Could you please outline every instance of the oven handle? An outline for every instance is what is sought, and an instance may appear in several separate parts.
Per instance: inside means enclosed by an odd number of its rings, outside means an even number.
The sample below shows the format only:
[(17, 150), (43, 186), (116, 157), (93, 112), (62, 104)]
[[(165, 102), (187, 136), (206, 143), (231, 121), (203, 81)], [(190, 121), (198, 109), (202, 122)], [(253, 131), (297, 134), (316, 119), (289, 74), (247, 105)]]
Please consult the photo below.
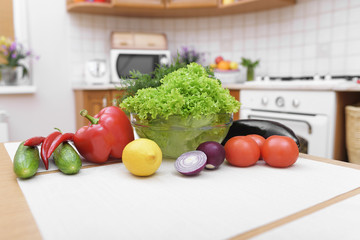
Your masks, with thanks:
[[(266, 118), (272, 119), (275, 120), (279, 120), (292, 121), (305, 123), (308, 127), (308, 133), (311, 134), (312, 134), (312, 127), (310, 123), (308, 121), (295, 119), (282, 118), (278, 117), (272, 117), (266, 116)], [(252, 117), (264, 118), (265, 116), (253, 115), (248, 115), (249, 120)]]

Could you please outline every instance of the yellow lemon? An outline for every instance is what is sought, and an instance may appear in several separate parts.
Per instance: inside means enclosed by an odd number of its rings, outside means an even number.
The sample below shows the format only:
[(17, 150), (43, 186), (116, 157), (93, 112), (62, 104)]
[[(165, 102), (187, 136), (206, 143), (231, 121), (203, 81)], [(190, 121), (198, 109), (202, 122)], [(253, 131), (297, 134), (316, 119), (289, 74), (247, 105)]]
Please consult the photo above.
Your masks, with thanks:
[(149, 176), (155, 173), (160, 166), (162, 162), (162, 152), (159, 146), (152, 140), (143, 138), (139, 138), (127, 144), (123, 151), (122, 156), (122, 161), (129, 172), (137, 176)]

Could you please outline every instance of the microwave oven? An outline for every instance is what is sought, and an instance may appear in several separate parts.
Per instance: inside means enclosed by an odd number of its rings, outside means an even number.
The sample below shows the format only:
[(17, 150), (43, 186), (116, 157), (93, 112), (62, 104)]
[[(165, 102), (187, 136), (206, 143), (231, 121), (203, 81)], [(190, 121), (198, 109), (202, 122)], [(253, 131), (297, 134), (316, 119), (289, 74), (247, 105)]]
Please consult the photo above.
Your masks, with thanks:
[(144, 74), (147, 74), (153, 72), (157, 65), (170, 65), (170, 50), (159, 50), (123, 49), (110, 49), (110, 62), (111, 78), (112, 82), (121, 82), (121, 79), (128, 78), (130, 75), (130, 71), (138, 71)]

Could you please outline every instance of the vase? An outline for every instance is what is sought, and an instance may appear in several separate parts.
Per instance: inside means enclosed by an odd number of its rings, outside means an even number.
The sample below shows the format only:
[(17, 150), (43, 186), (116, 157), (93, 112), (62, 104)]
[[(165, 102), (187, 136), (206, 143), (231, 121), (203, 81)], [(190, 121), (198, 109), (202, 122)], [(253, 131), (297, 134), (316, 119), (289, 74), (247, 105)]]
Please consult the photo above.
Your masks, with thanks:
[(16, 85), (17, 83), (17, 68), (4, 66), (0, 68), (1, 76), (0, 78), (3, 85)]
[(255, 68), (248, 67), (247, 70), (247, 81), (253, 81), (254, 79), (254, 74), (255, 76), (254, 69)]

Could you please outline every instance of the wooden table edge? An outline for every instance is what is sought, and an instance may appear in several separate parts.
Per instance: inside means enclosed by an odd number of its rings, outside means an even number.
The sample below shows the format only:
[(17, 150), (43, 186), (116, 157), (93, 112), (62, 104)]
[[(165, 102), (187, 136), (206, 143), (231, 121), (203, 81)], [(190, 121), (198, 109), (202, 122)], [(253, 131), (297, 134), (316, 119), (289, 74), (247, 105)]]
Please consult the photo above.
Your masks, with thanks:
[[(12, 172), (12, 163), (9, 155), (3, 143), (0, 143), (0, 172), (3, 174), (0, 174), (0, 196), (4, 196), (1, 201), (0, 210), (2, 214), (0, 220), (0, 239), (42, 239), (41, 235), (31, 211), (16, 179), (16, 175)], [(232, 237), (231, 240), (248, 239), (285, 224), (315, 212), (324, 208), (351, 197), (360, 194), (360, 187), (337, 196), (308, 208), (272, 222)], [(324, 162), (340, 166), (352, 168), (360, 170), (360, 165), (353, 164), (336, 160), (328, 159), (304, 154), (300, 154), (300, 157), (316, 161)], [(97, 166), (87, 166), (83, 168), (96, 167)], [(8, 159), (11, 161), (6, 161), (4, 157)], [(50, 173), (58, 171), (51, 171)]]

